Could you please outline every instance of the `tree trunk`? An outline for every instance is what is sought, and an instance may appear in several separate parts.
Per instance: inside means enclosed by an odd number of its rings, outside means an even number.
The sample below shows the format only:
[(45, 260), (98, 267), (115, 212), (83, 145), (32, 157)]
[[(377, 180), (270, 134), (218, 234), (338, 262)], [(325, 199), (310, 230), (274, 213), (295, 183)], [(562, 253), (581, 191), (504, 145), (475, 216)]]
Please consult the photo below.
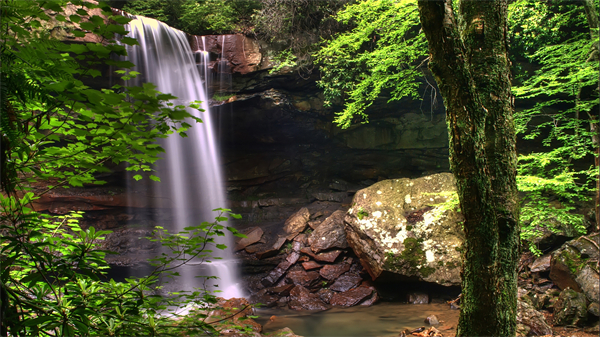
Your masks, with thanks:
[(418, 0), (422, 27), (429, 43), (431, 71), (435, 76), (446, 106), (450, 143), (451, 168), (456, 178), (461, 209), (465, 219), (465, 253), (462, 274), (462, 285), (463, 295), (458, 330), (458, 336), (514, 336), (516, 329), (517, 291), (517, 272), (519, 235), (516, 178), (516, 156), (512, 98), (510, 90), (510, 72), (507, 48), (506, 1), (460, 1), (460, 25), (455, 18), (451, 0), (441, 1)]

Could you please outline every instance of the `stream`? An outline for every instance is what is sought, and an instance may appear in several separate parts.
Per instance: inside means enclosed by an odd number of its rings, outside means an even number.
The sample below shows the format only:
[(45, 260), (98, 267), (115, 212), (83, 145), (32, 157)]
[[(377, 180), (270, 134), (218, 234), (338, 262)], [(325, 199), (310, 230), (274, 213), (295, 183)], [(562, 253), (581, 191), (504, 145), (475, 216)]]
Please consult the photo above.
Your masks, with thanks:
[(441, 323), (437, 328), (450, 326), (453, 328), (442, 332), (445, 337), (454, 336), (458, 321), (459, 311), (450, 309), (447, 304), (411, 304), (392, 302), (382, 302), (369, 307), (359, 306), (346, 308), (336, 307), (325, 311), (311, 312), (307, 311), (301, 312), (288, 309), (267, 308), (263, 309), (258, 309), (256, 314), (260, 316), (256, 321), (263, 325), (263, 333), (271, 332), (288, 326), (295, 334), (306, 337), (324, 336), (358, 336), (365, 337), (369, 336), (396, 337), (403, 329), (413, 329), (423, 326), (430, 327), (423, 322), (428, 315), (436, 315)]

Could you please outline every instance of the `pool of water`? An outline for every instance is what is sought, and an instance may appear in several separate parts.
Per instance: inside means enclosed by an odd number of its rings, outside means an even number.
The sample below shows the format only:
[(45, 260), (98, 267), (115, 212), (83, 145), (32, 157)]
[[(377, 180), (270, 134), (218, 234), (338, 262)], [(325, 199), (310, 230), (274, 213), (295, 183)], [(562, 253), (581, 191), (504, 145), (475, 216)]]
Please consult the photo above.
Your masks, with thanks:
[(287, 326), (298, 335), (306, 337), (352, 336), (371, 337), (369, 336), (396, 337), (404, 329), (413, 329), (423, 326), (430, 327), (423, 322), (426, 317), (433, 314), (442, 322), (437, 328), (450, 326), (453, 328), (442, 331), (444, 337), (451, 337), (455, 335), (459, 314), (459, 310), (451, 310), (447, 304), (410, 304), (390, 302), (382, 302), (369, 307), (359, 306), (347, 308), (335, 307), (326, 311), (312, 312), (305, 311), (301, 312), (288, 309), (279, 309), (271, 308), (256, 311), (260, 318), (256, 320), (264, 326), (263, 332), (270, 332)]

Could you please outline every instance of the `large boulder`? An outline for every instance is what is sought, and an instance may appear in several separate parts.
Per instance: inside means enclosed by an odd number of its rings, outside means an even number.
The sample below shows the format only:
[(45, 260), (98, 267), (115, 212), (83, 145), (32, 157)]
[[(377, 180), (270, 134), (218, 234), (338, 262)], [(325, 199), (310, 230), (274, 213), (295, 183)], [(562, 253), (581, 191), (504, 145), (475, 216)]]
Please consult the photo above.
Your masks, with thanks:
[(562, 291), (554, 305), (554, 315), (553, 324), (559, 326), (574, 325), (583, 326), (583, 325), (587, 319), (587, 308), (585, 295), (577, 292), (569, 288)]
[(583, 292), (589, 301), (595, 302), (599, 302), (600, 280), (599, 275), (594, 267), (600, 256), (598, 245), (600, 242), (600, 236), (597, 234), (587, 236), (583, 236), (565, 243), (562, 247), (553, 253), (550, 265), (550, 277), (555, 284), (561, 289), (570, 288), (578, 292)]
[(461, 227), (462, 215), (457, 211), (455, 178), (449, 172), (413, 179), (400, 179), (384, 180), (357, 192), (354, 197), (352, 206), (345, 217), (347, 242), (360, 259), (362, 265), (375, 280), (384, 271), (444, 285), (460, 285), (461, 248), (464, 240), (464, 236)]

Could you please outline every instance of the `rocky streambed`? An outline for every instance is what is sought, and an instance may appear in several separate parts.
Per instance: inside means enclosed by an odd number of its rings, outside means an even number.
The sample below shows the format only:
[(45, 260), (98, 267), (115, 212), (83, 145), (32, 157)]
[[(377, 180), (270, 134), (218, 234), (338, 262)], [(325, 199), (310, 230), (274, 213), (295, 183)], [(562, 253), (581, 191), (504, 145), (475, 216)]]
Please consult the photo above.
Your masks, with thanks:
[[(458, 314), (459, 301), (448, 304), (460, 294), (460, 264), (463, 238), (452, 175), (447, 172), (418, 178), (385, 179), (360, 186), (337, 180), (299, 196), (279, 196), (275, 193), (262, 198), (232, 202), (233, 211), (241, 214), (243, 219), (233, 224), (248, 237), (237, 240), (234, 248), (242, 269), (243, 283), (250, 303), (261, 306), (258, 312), (262, 317), (256, 325), (255, 333), (272, 332), (284, 322), (315, 325), (316, 336), (321, 336), (319, 324), (344, 317), (351, 322), (360, 322), (353, 315), (372, 317), (372, 324), (376, 325), (389, 320), (379, 310), (422, 313), (407, 322), (420, 326), (396, 326), (395, 336), (407, 329), (426, 328), (415, 334), (434, 333), (429, 327), (434, 327), (445, 337), (455, 333), (456, 325), (448, 318)], [(600, 239), (598, 233), (575, 238), (563, 233), (550, 233), (538, 243), (546, 254), (538, 257), (523, 252), (519, 270), (519, 294), (518, 331), (520, 336), (563, 335), (593, 336), (598, 334), (599, 290), (598, 264)], [(38, 202), (37, 209), (59, 214), (83, 206), (87, 211), (81, 223), (115, 230), (104, 243), (105, 247), (120, 253), (110, 257), (112, 265), (138, 270), (146, 254), (155, 249), (155, 244), (142, 238), (150, 234), (150, 229), (136, 224), (139, 214), (160, 213), (158, 209), (124, 207), (123, 195), (94, 192), (77, 193), (73, 190), (63, 195), (50, 195)], [(438, 317), (442, 324), (423, 324), (432, 305), (441, 308)]]

